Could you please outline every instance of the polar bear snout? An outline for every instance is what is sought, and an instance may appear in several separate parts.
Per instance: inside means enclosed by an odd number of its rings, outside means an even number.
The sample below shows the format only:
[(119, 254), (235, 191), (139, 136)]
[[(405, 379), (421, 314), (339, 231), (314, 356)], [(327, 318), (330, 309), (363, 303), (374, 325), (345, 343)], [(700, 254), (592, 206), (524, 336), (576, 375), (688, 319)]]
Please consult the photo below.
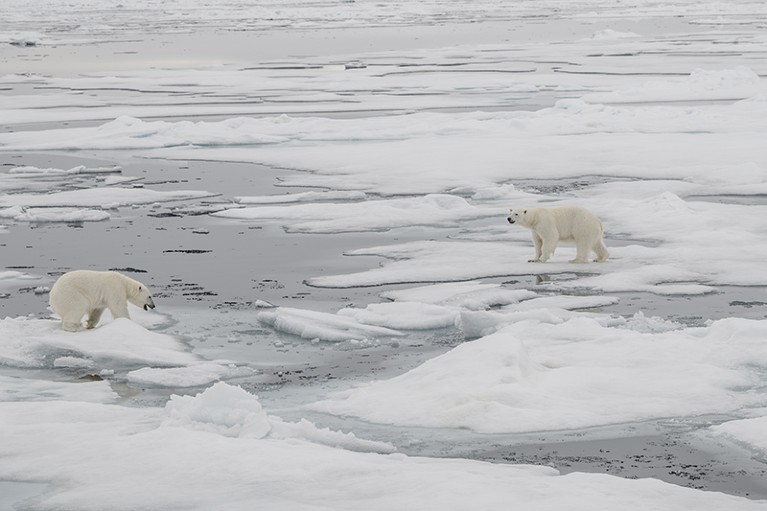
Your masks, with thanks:
[(513, 217), (507, 217), (507, 221), (511, 224), (514, 224), (515, 222), (516, 221), (511, 218)]
[(147, 311), (150, 309), (155, 309), (155, 305), (151, 297), (148, 297), (143, 307), (144, 310)]

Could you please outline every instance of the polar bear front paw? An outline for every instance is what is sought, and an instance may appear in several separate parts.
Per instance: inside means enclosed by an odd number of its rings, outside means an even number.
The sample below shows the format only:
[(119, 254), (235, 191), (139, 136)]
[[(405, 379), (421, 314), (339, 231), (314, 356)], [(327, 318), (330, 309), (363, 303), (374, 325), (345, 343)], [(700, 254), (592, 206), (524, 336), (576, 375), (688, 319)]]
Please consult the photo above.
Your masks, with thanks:
[(77, 332), (85, 330), (82, 324), (82, 323), (67, 322), (63, 322), (62, 325), (62, 329), (69, 332)]

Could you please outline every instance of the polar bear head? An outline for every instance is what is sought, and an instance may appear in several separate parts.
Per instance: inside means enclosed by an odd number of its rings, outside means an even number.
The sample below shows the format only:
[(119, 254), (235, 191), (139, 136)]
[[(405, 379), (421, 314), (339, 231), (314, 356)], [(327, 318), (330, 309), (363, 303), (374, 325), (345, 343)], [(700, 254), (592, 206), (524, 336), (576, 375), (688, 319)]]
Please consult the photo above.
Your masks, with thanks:
[(523, 226), (529, 227), (528, 209), (521, 209), (523, 208), (516, 209), (512, 208), (506, 220), (511, 224), (519, 224)]
[(155, 305), (147, 287), (141, 283), (129, 278), (127, 298), (129, 302), (136, 306), (145, 310), (154, 309)]

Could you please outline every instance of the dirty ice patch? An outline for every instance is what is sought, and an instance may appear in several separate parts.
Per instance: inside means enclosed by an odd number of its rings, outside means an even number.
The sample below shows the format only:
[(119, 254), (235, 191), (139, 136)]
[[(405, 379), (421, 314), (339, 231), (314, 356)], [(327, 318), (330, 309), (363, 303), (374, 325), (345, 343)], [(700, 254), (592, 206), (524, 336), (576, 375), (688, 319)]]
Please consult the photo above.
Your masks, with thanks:
[(754, 418), (731, 421), (715, 426), (711, 427), (709, 431), (716, 436), (728, 438), (736, 442), (746, 445), (752, 449), (758, 451), (763, 455), (767, 455), (767, 417), (758, 417)]
[(35, 194), (23, 193), (0, 196), (0, 207), (22, 206), (27, 207), (100, 207), (106, 209), (139, 204), (149, 204), (157, 202), (178, 201), (204, 198), (216, 195), (212, 193), (201, 191), (160, 191), (138, 188), (103, 187), (99, 188), (63, 191), (45, 194)]
[(258, 312), (256, 316), (258, 321), (273, 328), (277, 331), (297, 336), (304, 339), (337, 342), (355, 340), (359, 341), (384, 337), (398, 337), (404, 334), (396, 330), (388, 328), (363, 324), (350, 317), (345, 317), (334, 314), (284, 307), (280, 307), (266, 311)]
[(307, 204), (271, 207), (251, 207), (230, 209), (214, 213), (213, 216), (252, 220), (267, 220), (278, 221), (294, 232), (328, 233), (390, 230), (399, 227), (424, 226), (455, 226), (470, 220), (498, 216), (504, 213), (504, 208), (481, 208), (471, 205), (463, 198), (445, 194), (434, 194), (421, 197), (324, 204)]
[(55, 360), (65, 357), (75, 357), (92, 361), (98, 366), (111, 367), (118, 364), (146, 364), (160, 366), (171, 366), (193, 364), (199, 360), (190, 353), (186, 346), (173, 337), (147, 330), (140, 325), (127, 319), (118, 319), (97, 328), (81, 332), (68, 332), (61, 330), (59, 321), (15, 318), (0, 319), (0, 364), (14, 367), (33, 368), (53, 367)]
[(621, 103), (674, 101), (739, 100), (749, 98), (767, 92), (767, 80), (763, 80), (760, 76), (749, 67), (741, 66), (734, 69), (717, 70), (695, 69), (688, 77), (646, 82), (634, 88), (612, 92), (587, 94), (584, 98), (587, 102), (598, 103)]
[(574, 318), (557, 324), (526, 321), (516, 323), (486, 337), (463, 344), (398, 377), (334, 394), (327, 399), (311, 405), (312, 409), (335, 414), (356, 416), (368, 421), (406, 426), (466, 428), (485, 433), (520, 432), (575, 429), (672, 417), (685, 417), (711, 413), (729, 413), (766, 404), (764, 371), (753, 371), (754, 367), (767, 368), (767, 345), (762, 341), (767, 334), (767, 321), (732, 319), (718, 321), (707, 327), (652, 333), (605, 327), (592, 318)]
[(106, 381), (61, 382), (4, 376), (0, 376), (0, 401), (49, 401), (53, 400), (82, 401), (98, 403), (106, 403), (114, 401), (118, 396), (111, 389), (110, 384)]
[(135, 385), (181, 388), (203, 386), (221, 380), (250, 376), (256, 373), (254, 369), (229, 363), (203, 362), (196, 364), (179, 367), (164, 368), (146, 367), (132, 371), (127, 374), (127, 380)]
[(92, 222), (108, 220), (111, 215), (107, 212), (102, 210), (54, 207), (46, 208), (28, 208), (20, 206), (14, 206), (9, 208), (0, 209), (0, 218), (5, 218), (14, 220), (18, 222), (40, 223), (73, 222)]
[(267, 414), (256, 395), (251, 394), (239, 387), (220, 382), (194, 396), (172, 396), (165, 408), (164, 426), (180, 427), (237, 438), (250, 438), (303, 439), (323, 444), (357, 450), (389, 453), (394, 451), (393, 445), (385, 442), (377, 442), (359, 439), (353, 433), (344, 433), (318, 428), (312, 423), (304, 419), (297, 423), (285, 421), (278, 417)]

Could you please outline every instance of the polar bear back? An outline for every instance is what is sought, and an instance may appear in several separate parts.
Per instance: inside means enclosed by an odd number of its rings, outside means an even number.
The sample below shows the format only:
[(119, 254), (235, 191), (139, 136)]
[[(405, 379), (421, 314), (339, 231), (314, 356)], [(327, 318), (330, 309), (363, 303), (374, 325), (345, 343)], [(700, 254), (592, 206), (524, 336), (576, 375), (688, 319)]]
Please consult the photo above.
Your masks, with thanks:
[(112, 304), (128, 300), (130, 285), (140, 286), (139, 282), (117, 272), (111, 271), (74, 270), (66, 273), (59, 278), (51, 289), (49, 296), (49, 301), (54, 312), (60, 314), (60, 309), (67, 309), (67, 303), (77, 296), (77, 300), (85, 300), (91, 308), (106, 307)]
[(553, 227), (556, 229), (560, 241), (574, 241), (579, 238), (601, 237), (603, 233), (602, 223), (596, 215), (581, 206), (561, 206), (552, 208), (540, 207), (528, 208), (523, 218), (525, 223), (529, 223), (528, 227), (542, 229)]

